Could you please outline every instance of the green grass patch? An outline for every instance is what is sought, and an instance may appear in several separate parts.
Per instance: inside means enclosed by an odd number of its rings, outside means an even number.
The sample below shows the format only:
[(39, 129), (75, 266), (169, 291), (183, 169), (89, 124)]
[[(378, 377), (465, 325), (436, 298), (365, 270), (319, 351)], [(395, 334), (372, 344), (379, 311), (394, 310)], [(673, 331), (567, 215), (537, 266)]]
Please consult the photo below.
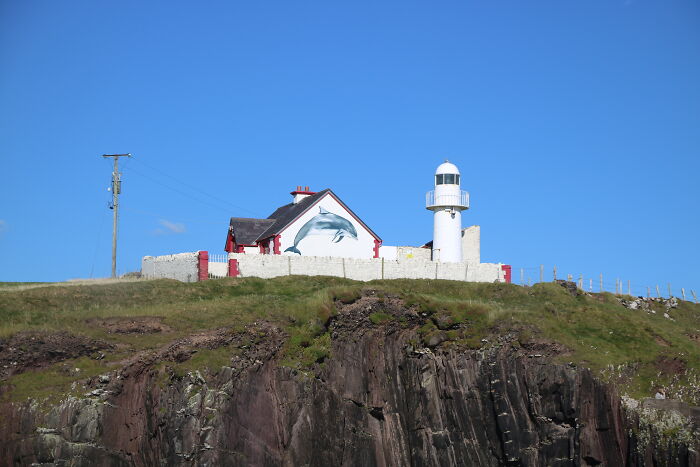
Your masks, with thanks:
[(189, 372), (200, 371), (205, 371), (210, 374), (217, 374), (220, 369), (231, 365), (231, 360), (233, 356), (242, 353), (239, 348), (228, 346), (222, 346), (215, 349), (200, 349), (189, 359), (184, 362), (176, 363), (168, 363), (176, 377), (181, 377), (185, 375)]
[(46, 285), (55, 284), (51, 282), (0, 282), (0, 288), (9, 287), (17, 287), (33, 285)]
[[(180, 337), (202, 330), (226, 327), (241, 329), (252, 322), (263, 320), (277, 324), (290, 335), (282, 350), (282, 363), (293, 368), (308, 368), (332, 358), (332, 347), (327, 328), (336, 311), (335, 303), (353, 303), (367, 286), (375, 290), (377, 298), (397, 294), (410, 306), (416, 306), (427, 323), (417, 331), (424, 342), (438, 333), (448, 341), (439, 345), (459, 344), (474, 348), (481, 346), (481, 340), (495, 333), (519, 332), (521, 343), (531, 339), (546, 339), (562, 343), (571, 352), (558, 358), (563, 362), (571, 361), (598, 371), (621, 366), (636, 368), (624, 384), (623, 390), (636, 397), (652, 395), (653, 386), (673, 380), (675, 384), (687, 384), (676, 376), (663, 374), (656, 363), (659, 357), (682, 359), (687, 368), (700, 369), (700, 345), (689, 336), (700, 335), (700, 305), (684, 302), (670, 312), (672, 320), (663, 317), (663, 304), (653, 304), (655, 314), (622, 308), (617, 297), (609, 293), (573, 296), (557, 283), (543, 283), (527, 288), (511, 284), (474, 283), (434, 280), (391, 280), (362, 283), (334, 277), (289, 276), (269, 280), (229, 278), (187, 284), (171, 280), (149, 280), (118, 283), (41, 287), (25, 289), (4, 283), (5, 290), (0, 294), (0, 339), (26, 330), (67, 331), (108, 341), (129, 352), (160, 347)], [(76, 366), (86, 365), (80, 377), (63, 371), (60, 365), (11, 377), (13, 388), (5, 397), (20, 398), (51, 394), (66, 383), (104, 369), (104, 363), (78, 359)], [(94, 323), (96, 319), (138, 317), (159, 317), (172, 331), (152, 334), (111, 334)], [(221, 348), (211, 351), (201, 350), (185, 363), (176, 365), (179, 371), (226, 366), (235, 349)], [(386, 323), (393, 316), (381, 311), (368, 316), (375, 325)]]
[(385, 323), (389, 321), (393, 318), (390, 314), (382, 312), (374, 312), (369, 315), (370, 320), (373, 324), (377, 325)]
[[(5, 402), (10, 401), (22, 401), (30, 398), (50, 404), (59, 400), (71, 391), (71, 386), (74, 381), (83, 379), (105, 373), (112, 369), (105, 367), (105, 362), (91, 359), (87, 357), (83, 357), (54, 364), (44, 369), (32, 370), (13, 376), (10, 382), (13, 389), (4, 393), (1, 400)], [(84, 393), (83, 388), (76, 388), (75, 395)]]

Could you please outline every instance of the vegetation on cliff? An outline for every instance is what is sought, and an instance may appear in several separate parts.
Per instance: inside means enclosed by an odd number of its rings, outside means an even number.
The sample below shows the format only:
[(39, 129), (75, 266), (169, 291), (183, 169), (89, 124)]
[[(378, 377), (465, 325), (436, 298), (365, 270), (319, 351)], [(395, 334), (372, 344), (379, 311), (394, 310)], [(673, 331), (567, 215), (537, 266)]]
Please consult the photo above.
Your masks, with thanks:
[[(698, 406), (700, 399), (697, 382), (700, 365), (700, 306), (683, 300), (671, 309), (666, 302), (651, 302), (649, 311), (624, 307), (622, 299), (630, 301), (633, 297), (617, 297), (609, 293), (589, 294), (554, 283), (542, 283), (528, 288), (515, 285), (423, 280), (400, 280), (363, 283), (337, 278), (292, 276), (273, 279), (225, 279), (186, 284), (171, 280), (139, 281), (99, 285), (14, 287), (7, 285), (0, 292), (1, 399), (7, 402), (69, 393), (74, 382), (109, 372), (116, 365), (140, 353), (154, 351), (193, 334), (225, 329), (234, 332), (261, 320), (280, 327), (289, 335), (283, 346), (282, 364), (303, 371), (323, 362), (333, 354), (328, 325), (336, 311), (336, 302), (352, 303), (367, 289), (381, 300), (397, 298), (423, 318), (415, 347), (483, 348), (506, 338), (533, 358), (542, 358), (540, 347), (558, 345), (556, 355), (546, 355), (562, 363), (587, 367), (634, 398), (653, 396), (659, 388), (666, 388), (668, 395)], [(237, 342), (237, 347), (224, 339), (225, 344), (197, 350), (187, 357), (164, 365), (176, 374), (195, 369), (218, 371), (247, 343)], [(380, 325), (395, 321), (397, 326), (408, 326), (407, 316), (380, 310), (369, 315), (371, 324)]]

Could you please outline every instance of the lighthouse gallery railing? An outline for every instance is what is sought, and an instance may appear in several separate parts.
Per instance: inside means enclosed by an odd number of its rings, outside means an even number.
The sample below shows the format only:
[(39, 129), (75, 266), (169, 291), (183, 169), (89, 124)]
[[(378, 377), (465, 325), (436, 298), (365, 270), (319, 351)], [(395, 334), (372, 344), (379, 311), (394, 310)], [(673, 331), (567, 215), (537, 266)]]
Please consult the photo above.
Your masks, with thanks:
[(443, 206), (446, 207), (459, 207), (465, 209), (469, 209), (469, 192), (461, 190), (459, 194), (443, 194), (436, 196), (434, 190), (426, 192), (426, 208), (439, 207)]

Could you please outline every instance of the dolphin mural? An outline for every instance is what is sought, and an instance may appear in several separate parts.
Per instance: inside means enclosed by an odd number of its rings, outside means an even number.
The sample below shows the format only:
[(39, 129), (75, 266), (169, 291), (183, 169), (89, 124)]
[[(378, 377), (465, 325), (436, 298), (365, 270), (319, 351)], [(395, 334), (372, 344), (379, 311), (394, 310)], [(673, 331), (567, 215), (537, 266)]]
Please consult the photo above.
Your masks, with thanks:
[(353, 225), (346, 219), (338, 215), (328, 212), (324, 208), (319, 206), (320, 212), (302, 226), (295, 237), (293, 246), (286, 249), (285, 252), (289, 252), (301, 254), (297, 247), (301, 240), (311, 235), (324, 235), (333, 237), (331, 241), (334, 243), (338, 243), (346, 236), (357, 240), (357, 232)]

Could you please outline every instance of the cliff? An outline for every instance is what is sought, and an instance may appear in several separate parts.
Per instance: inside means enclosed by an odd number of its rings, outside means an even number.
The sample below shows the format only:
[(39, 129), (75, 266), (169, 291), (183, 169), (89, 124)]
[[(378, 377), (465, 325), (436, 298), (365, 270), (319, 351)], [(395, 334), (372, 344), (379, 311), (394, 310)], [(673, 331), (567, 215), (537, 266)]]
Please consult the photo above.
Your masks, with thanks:
[[(298, 335), (274, 319), (258, 319), (247, 323), (194, 332), (143, 351), (123, 354), (93, 376), (74, 375), (70, 390), (46, 399), (5, 400), (0, 408), (0, 464), (5, 465), (341, 465), (610, 466), (639, 465), (700, 466), (697, 441), (699, 410), (677, 401), (640, 402), (620, 397), (618, 385), (607, 383), (587, 367), (558, 358), (572, 350), (538, 333), (524, 332), (522, 325), (486, 326), (487, 332), (472, 333), (482, 325), (476, 320), (460, 320), (431, 305), (370, 287), (361, 290), (336, 294), (330, 307), (321, 308), (319, 329)], [(19, 333), (3, 341), (5, 355), (26, 356), (14, 374), (29, 372), (31, 366), (49, 365), (84, 354), (98, 361), (123, 344), (72, 335), (71, 333)], [(117, 335), (124, 333), (141, 338), (168, 333), (163, 321), (119, 318), (98, 323)], [(71, 343), (69, 354), (56, 356), (56, 339)], [(14, 387), (6, 382), (4, 392), (10, 395)]]

